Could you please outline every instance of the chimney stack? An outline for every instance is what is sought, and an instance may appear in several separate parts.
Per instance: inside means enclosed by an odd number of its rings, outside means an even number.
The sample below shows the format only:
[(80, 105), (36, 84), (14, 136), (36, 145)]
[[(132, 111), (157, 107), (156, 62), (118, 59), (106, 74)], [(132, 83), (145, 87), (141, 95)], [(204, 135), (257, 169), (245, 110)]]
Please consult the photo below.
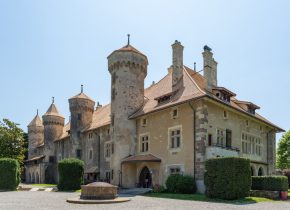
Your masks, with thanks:
[(204, 76), (206, 80), (207, 88), (208, 91), (211, 91), (213, 87), (216, 87), (217, 85), (217, 63), (214, 59), (213, 56), (212, 49), (206, 45), (204, 47), (203, 58), (204, 66), (203, 68), (204, 72)]
[(172, 86), (174, 90), (174, 88), (181, 79), (182, 81), (183, 73), (183, 50), (184, 48), (179, 41), (175, 40), (175, 42), (176, 43), (172, 44)]

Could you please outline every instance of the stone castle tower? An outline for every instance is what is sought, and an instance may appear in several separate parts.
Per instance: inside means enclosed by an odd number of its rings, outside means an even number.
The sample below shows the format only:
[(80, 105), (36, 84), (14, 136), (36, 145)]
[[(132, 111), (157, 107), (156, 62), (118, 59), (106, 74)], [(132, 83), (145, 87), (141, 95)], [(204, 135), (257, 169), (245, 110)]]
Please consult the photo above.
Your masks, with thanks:
[(54, 140), (55, 140), (59, 137), (60, 137), (63, 132), (64, 122), (64, 117), (58, 112), (57, 108), (54, 103), (53, 99), (52, 103), (45, 114), (43, 115), (44, 135), (44, 151), (46, 167), (45, 172), (45, 182), (48, 183), (54, 183), (56, 180), (57, 173), (56, 168), (56, 163), (54, 151)]
[[(147, 69), (148, 61), (146, 56), (130, 45), (128, 39), (128, 44), (122, 48), (111, 53), (108, 57), (108, 69), (111, 75), (111, 137), (115, 148), (111, 160), (111, 168), (115, 171), (116, 175), (121, 170), (121, 160), (126, 157), (135, 153), (136, 135), (136, 122), (133, 120), (129, 120), (128, 117), (141, 108), (144, 102), (144, 80), (147, 75)], [(120, 176), (115, 175), (112, 182), (115, 184), (120, 184)]]
[(29, 141), (28, 146), (28, 157), (29, 159), (38, 155), (37, 152), (37, 146), (42, 145), (44, 140), (44, 127), (41, 119), (38, 114), (38, 110), (37, 113), (37, 114), (28, 126), (28, 137)]
[(81, 131), (86, 128), (91, 124), (93, 117), (95, 102), (86, 95), (83, 92), (83, 87), (82, 85), (81, 92), (81, 93), (69, 99), (69, 106), (71, 114), (71, 125), (70, 129), (71, 141), (71, 147), (72, 147), (70, 151), (72, 157), (76, 157), (81, 159), (82, 154), (81, 149), (81, 145), (80, 141), (81, 137)]

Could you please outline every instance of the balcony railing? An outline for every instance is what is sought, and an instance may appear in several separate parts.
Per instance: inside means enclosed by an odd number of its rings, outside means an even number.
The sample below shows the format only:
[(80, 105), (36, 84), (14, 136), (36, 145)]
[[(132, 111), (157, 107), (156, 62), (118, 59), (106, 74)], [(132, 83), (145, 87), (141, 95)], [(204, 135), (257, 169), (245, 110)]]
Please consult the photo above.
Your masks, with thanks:
[(218, 143), (214, 144), (213, 144), (209, 146), (223, 148), (224, 149), (233, 151), (240, 152), (240, 149), (236, 147), (228, 146), (221, 144), (216, 144)]

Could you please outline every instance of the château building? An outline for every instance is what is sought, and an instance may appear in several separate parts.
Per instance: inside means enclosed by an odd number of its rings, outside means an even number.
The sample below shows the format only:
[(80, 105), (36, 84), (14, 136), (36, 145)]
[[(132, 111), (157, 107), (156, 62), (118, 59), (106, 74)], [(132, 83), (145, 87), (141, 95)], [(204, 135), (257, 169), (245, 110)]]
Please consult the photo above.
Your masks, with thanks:
[(144, 83), (147, 73), (148, 60), (146, 56), (129, 44), (111, 53), (108, 57), (108, 70), (111, 75), (111, 103), (103, 106), (97, 104), (81, 90), (79, 94), (69, 99), (70, 118), (69, 122), (65, 124), (65, 118), (61, 115), (53, 101), (45, 114), (41, 118), (38, 113), (28, 126), (29, 144), (29, 155), (25, 165), (27, 182), (36, 183), (50, 183), (58, 181), (57, 162), (65, 158), (74, 157), (85, 161), (85, 178), (89, 181), (101, 180), (125, 187), (150, 187), (156, 184), (164, 185), (167, 177), (171, 174), (177, 173), (188, 174), (195, 177), (199, 192), (204, 192), (204, 184), (205, 160), (215, 157), (235, 156), (249, 158), (253, 175), (260, 175), (273, 174), (275, 170), (275, 134), (283, 130), (256, 112), (260, 107), (251, 102), (238, 99), (235, 93), (218, 84), (217, 73), (217, 63), (213, 57), (212, 51), (208, 46), (204, 46), (203, 57), (203, 67), (201, 71), (191, 69), (183, 64), (183, 47), (180, 42), (176, 41), (172, 44), (172, 63), (168, 70), (164, 70), (164, 77), (158, 82), (152, 84), (149, 88), (144, 88)]

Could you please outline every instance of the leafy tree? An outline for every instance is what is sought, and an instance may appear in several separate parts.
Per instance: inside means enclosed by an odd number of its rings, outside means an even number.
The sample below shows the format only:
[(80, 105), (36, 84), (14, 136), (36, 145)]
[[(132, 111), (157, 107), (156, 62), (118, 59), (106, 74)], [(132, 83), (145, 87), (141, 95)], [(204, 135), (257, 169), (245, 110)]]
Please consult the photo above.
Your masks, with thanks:
[(22, 129), (17, 126), (20, 124), (17, 124), (7, 119), (3, 119), (3, 121), (0, 121), (0, 158), (10, 158), (18, 160), (20, 166), (23, 166), (26, 149), (24, 148), (25, 144), (25, 140), (24, 139), (25, 135)]
[(280, 140), (278, 144), (277, 157), (277, 168), (282, 169), (290, 168), (290, 130), (284, 134)]

